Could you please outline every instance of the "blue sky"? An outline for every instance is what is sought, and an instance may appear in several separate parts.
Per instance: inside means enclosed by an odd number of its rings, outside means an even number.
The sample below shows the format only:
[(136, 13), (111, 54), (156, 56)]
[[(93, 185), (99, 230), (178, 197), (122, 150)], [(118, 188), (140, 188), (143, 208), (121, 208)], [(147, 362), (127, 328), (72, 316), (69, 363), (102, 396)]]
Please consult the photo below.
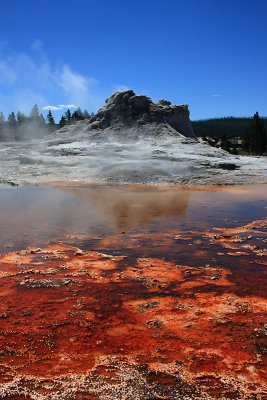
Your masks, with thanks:
[(63, 114), (66, 105), (76, 105), (95, 112), (112, 92), (119, 89), (129, 88), (148, 95), (154, 100), (165, 98), (177, 104), (184, 103), (189, 104), (192, 119), (207, 118), (221, 116), (252, 116), (256, 110), (262, 115), (267, 116), (267, 0), (133, 0), (92, 1), (88, 0), (64, 1), (60, 0), (41, 2), (34, 0), (10, 0), (1, 3), (0, 48), (0, 110), (6, 114), (19, 109), (26, 112), (37, 102), (40, 108), (49, 106), (60, 108), (54, 115)]

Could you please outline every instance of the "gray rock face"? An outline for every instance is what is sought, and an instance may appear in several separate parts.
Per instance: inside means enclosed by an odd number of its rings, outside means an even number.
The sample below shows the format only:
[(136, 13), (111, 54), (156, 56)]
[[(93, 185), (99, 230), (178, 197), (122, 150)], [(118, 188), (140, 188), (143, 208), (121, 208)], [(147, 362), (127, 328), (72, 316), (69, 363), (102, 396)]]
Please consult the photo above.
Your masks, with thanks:
[(172, 105), (169, 101), (161, 100), (157, 103), (153, 103), (149, 97), (142, 95), (137, 95), (131, 90), (123, 92), (116, 92), (111, 97), (106, 100), (106, 104), (101, 108), (95, 116), (91, 118), (88, 125), (88, 129), (95, 129), (118, 128), (118, 126), (123, 128), (128, 127), (139, 127), (150, 124), (161, 124), (168, 125), (178, 133), (179, 133), (186, 137), (196, 138), (189, 117), (188, 105)]

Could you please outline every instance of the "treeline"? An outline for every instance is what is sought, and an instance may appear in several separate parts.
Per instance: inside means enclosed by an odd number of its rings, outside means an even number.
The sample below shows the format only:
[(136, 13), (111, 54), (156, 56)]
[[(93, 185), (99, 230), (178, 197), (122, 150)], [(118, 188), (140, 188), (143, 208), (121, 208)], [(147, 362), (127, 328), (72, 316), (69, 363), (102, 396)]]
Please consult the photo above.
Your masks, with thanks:
[(242, 149), (248, 152), (253, 154), (260, 155), (267, 154), (267, 138), (266, 119), (265, 121), (261, 118), (259, 116), (258, 112), (256, 112), (247, 131), (243, 137), (242, 144)]
[(0, 111), (0, 141), (15, 141), (26, 140), (34, 138), (41, 138), (67, 125), (75, 124), (77, 122), (93, 116), (93, 113), (90, 114), (87, 110), (82, 111), (79, 107), (72, 114), (69, 109), (61, 116), (59, 123), (56, 123), (51, 110), (49, 110), (47, 116), (45, 117), (40, 113), (37, 105), (34, 105), (29, 115), (25, 114), (19, 111), (16, 115), (13, 111), (5, 118), (4, 114)]
[[(90, 113), (86, 110), (82, 111), (79, 106), (72, 114), (68, 108), (67, 112), (63, 115), (62, 115), (58, 125), (59, 128), (65, 127), (63, 126), (67, 125), (72, 125), (79, 121), (90, 118), (95, 115), (93, 114), (95, 113)], [(47, 118), (49, 122), (49, 118), (50, 119), (52, 115), (51, 110), (48, 114)]]
[(245, 153), (258, 155), (267, 154), (267, 117), (261, 119), (257, 111), (252, 118), (242, 118), (230, 117), (202, 120), (194, 121), (192, 122), (193, 128), (197, 136), (202, 138), (212, 145), (223, 148), (225, 150), (237, 154), (245, 154)]
[[(195, 132), (198, 137), (204, 136), (209, 137), (221, 137), (225, 135), (229, 138), (239, 137), (243, 137), (247, 132), (252, 122), (253, 117), (244, 117), (240, 118), (234, 117), (223, 117), (225, 118), (220, 118), (201, 120), (192, 121), (193, 128)], [(267, 128), (267, 118), (262, 118), (264, 124), (266, 130)]]

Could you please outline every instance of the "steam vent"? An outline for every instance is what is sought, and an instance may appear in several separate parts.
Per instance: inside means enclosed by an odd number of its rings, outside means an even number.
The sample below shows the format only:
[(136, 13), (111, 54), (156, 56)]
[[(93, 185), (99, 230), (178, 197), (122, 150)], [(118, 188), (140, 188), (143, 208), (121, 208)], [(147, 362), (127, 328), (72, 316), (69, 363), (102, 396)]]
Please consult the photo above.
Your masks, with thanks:
[(195, 134), (192, 128), (189, 115), (188, 105), (172, 105), (170, 101), (162, 100), (155, 104), (149, 97), (142, 95), (136, 95), (134, 91), (130, 90), (122, 92), (117, 92), (107, 99), (105, 104), (98, 112), (95, 116), (91, 118), (88, 127), (91, 129), (97, 129), (135, 127), (144, 127), (144, 125), (165, 125), (165, 128), (169, 127), (174, 131), (173, 133), (177, 132), (186, 137), (195, 138)]

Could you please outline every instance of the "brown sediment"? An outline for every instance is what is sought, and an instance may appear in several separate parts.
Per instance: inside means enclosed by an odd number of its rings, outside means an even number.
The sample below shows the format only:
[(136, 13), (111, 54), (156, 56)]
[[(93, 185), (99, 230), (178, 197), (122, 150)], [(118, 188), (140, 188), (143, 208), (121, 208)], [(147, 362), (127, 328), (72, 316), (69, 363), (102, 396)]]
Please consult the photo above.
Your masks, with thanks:
[(235, 399), (267, 399), (266, 375), (267, 371), (266, 258), (267, 220), (263, 219), (240, 227), (207, 231), (134, 233), (127, 244), (132, 253), (115, 255), (107, 249), (121, 249), (125, 243), (124, 235), (114, 233), (100, 240), (95, 251), (82, 250), (76, 246), (61, 243), (9, 253), (0, 257), (0, 397), (11, 399), (78, 399)]
[(34, 185), (40, 187), (45, 186), (59, 188), (69, 187), (70, 188), (78, 187), (87, 188), (110, 188), (108, 189), (117, 188), (122, 191), (125, 190), (143, 191), (146, 190), (150, 191), (153, 190), (157, 191), (180, 190), (190, 190), (203, 191), (205, 192), (210, 191), (214, 191), (219, 192), (226, 191), (233, 192), (246, 191), (257, 188), (266, 188), (267, 186), (266, 184), (237, 185), (220, 185), (216, 184), (212, 185), (203, 185), (181, 184), (160, 184), (127, 183), (123, 184), (119, 183), (113, 183), (107, 184), (100, 183), (77, 180), (66, 180), (62, 181), (49, 181)]

